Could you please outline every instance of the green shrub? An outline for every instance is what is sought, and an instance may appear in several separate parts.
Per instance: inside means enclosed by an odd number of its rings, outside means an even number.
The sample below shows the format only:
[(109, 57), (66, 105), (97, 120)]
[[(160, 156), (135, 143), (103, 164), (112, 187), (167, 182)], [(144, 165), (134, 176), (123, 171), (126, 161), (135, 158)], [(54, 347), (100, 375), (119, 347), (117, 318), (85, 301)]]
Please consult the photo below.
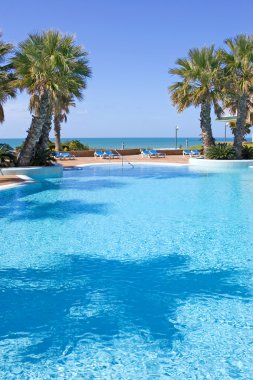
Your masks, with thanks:
[(70, 140), (72, 141), (67, 141), (61, 144), (61, 150), (68, 151), (88, 150), (89, 150), (89, 146), (87, 145), (82, 144), (79, 140)]
[(248, 142), (243, 142), (243, 146), (253, 147), (253, 142), (252, 142), (246, 141)]
[(234, 149), (233, 146), (230, 145), (226, 143), (217, 143), (217, 144), (212, 146), (208, 148), (206, 156), (210, 159), (223, 160), (232, 160), (236, 158), (236, 154)]
[(244, 147), (243, 145), (242, 152), (242, 158), (245, 159), (253, 159), (253, 147), (251, 146), (245, 145)]
[[(73, 151), (84, 150), (88, 150), (90, 149), (88, 145), (83, 144), (78, 140), (70, 140), (72, 141), (67, 141), (62, 143), (60, 149), (62, 151)], [(48, 142), (48, 147), (49, 151), (51, 151), (55, 150), (55, 143), (51, 141)], [(43, 162), (45, 161), (43, 157), (36, 157), (35, 160), (37, 165), (39, 165), (39, 162)], [(16, 147), (16, 151), (19, 152), (20, 152), (24, 145), (24, 143), (21, 145)]]
[(50, 148), (45, 151), (43, 152), (36, 152), (35, 156), (32, 158), (31, 165), (34, 166), (49, 166), (53, 165), (55, 161), (55, 157), (53, 156), (52, 156)]
[(20, 152), (22, 149), (24, 145), (24, 141), (21, 145), (17, 146), (16, 146), (15, 150), (17, 151), (15, 152)]
[(0, 144), (0, 166), (2, 167), (15, 166), (16, 164), (16, 155), (14, 150), (10, 145), (6, 144)]
[(49, 151), (50, 150), (54, 150), (55, 148), (55, 143), (50, 140), (49, 139), (48, 146)]
[(186, 149), (191, 150), (196, 150), (203, 151), (203, 145), (201, 144), (197, 145), (195, 145), (187, 147)]

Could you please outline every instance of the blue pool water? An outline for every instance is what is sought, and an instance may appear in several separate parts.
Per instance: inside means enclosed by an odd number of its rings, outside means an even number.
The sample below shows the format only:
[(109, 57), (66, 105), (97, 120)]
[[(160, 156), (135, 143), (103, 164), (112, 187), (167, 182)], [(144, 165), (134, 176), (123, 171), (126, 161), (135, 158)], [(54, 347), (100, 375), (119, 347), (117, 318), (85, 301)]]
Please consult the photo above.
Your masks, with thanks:
[(252, 379), (253, 341), (253, 171), (247, 170), (234, 173), (209, 174), (193, 172), (187, 167), (151, 166), (120, 167), (119, 165), (86, 167), (81, 170), (66, 170), (62, 179), (53, 180), (23, 188), (0, 193), (0, 379), (130, 379)]

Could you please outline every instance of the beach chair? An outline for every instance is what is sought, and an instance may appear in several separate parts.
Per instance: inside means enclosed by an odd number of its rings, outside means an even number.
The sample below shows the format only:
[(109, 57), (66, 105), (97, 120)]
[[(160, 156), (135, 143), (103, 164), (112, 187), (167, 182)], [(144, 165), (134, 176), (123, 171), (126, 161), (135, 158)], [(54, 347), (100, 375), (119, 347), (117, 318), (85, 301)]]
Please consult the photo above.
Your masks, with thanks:
[(190, 150), (183, 150), (183, 156), (192, 156), (192, 151)]
[(166, 156), (166, 154), (165, 153), (157, 152), (157, 151), (153, 149), (154, 150), (150, 150), (150, 157), (165, 158)]
[(195, 157), (200, 157), (201, 155), (200, 151), (198, 150), (191, 150), (191, 155)]
[(61, 157), (64, 159), (68, 159), (73, 160), (75, 159), (75, 155), (71, 154), (73, 153), (67, 152), (61, 152)]
[(100, 157), (98, 158), (104, 158), (104, 152), (102, 151), (95, 151), (94, 153), (94, 157), (96, 158)]
[(56, 159), (60, 159), (60, 153), (58, 152), (52, 152), (52, 154)]
[(72, 153), (66, 152), (55, 152), (55, 158), (58, 159), (62, 160), (67, 159), (74, 160), (75, 158), (75, 157)]
[(104, 152), (103, 158), (109, 158), (111, 159), (118, 158), (121, 156), (117, 153), (113, 153), (112, 151), (108, 151)]
[(144, 149), (144, 150), (141, 151), (141, 154), (142, 158), (147, 157), (151, 158), (150, 157), (150, 151)]

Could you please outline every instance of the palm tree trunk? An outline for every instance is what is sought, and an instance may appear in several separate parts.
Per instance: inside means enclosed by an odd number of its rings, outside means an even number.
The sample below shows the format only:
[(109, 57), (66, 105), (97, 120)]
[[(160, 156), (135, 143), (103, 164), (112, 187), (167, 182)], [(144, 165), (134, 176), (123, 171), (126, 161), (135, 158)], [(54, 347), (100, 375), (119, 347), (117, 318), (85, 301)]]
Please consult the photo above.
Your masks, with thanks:
[(47, 92), (44, 92), (40, 98), (40, 103), (37, 115), (33, 116), (30, 128), (29, 128), (27, 137), (18, 159), (18, 166), (29, 166), (33, 157), (35, 152), (35, 148), (40, 138), (42, 131), (43, 125), (48, 113), (49, 105), (49, 97)]
[(0, 102), (0, 123), (3, 123), (4, 121), (5, 116), (4, 115), (4, 111), (3, 106)]
[(215, 144), (215, 141), (212, 134), (211, 121), (211, 107), (210, 102), (206, 101), (201, 103), (200, 122), (200, 127), (201, 125), (203, 143), (204, 151), (204, 156), (205, 156), (209, 147)]
[(49, 139), (49, 135), (51, 130), (52, 118), (52, 114), (50, 109), (42, 128), (41, 135), (38, 142), (37, 143), (35, 149), (36, 153), (39, 157), (43, 158), (44, 155), (46, 159), (46, 151), (48, 148)]
[(240, 98), (238, 102), (237, 111), (237, 120), (236, 125), (234, 129), (234, 146), (236, 154), (236, 159), (241, 159), (242, 155), (242, 146), (245, 134), (245, 127), (247, 115), (247, 94), (243, 94)]
[(60, 151), (61, 141), (61, 125), (60, 118), (56, 116), (54, 118), (54, 123), (55, 139), (55, 151), (58, 152)]

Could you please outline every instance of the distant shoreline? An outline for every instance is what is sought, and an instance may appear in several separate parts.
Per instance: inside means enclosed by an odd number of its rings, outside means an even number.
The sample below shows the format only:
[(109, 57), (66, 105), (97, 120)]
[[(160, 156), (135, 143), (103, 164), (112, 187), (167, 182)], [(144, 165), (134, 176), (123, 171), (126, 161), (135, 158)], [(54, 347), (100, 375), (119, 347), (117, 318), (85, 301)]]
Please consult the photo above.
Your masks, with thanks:
[[(107, 148), (117, 149), (128, 148), (175, 148), (177, 144), (177, 148), (183, 147), (201, 145), (201, 139), (198, 135), (198, 137), (178, 137), (176, 142), (175, 137), (143, 137), (138, 138), (122, 137), (104, 137), (106, 138), (98, 137), (94, 138), (74, 137), (66, 137), (62, 138), (62, 141), (74, 140), (78, 140), (93, 149), (102, 148), (109, 149)], [(0, 143), (5, 143), (10, 145), (14, 148), (22, 144), (25, 138), (0, 138)], [(216, 141), (224, 141), (224, 137), (216, 137)], [(232, 136), (226, 140), (229, 141), (233, 141)], [(246, 140), (251, 142), (251, 137)], [(53, 142), (54, 140), (52, 137), (51, 139)]]

